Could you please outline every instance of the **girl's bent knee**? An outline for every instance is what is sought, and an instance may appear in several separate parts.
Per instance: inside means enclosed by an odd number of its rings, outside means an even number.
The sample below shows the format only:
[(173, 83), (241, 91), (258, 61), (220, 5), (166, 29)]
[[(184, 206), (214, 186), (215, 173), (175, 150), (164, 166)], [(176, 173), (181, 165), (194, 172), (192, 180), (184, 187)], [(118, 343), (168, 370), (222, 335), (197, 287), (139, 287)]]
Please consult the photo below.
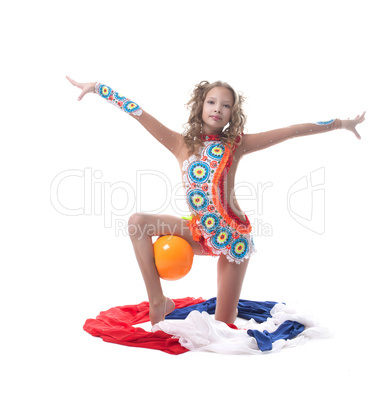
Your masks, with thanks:
[(144, 217), (139, 213), (135, 213), (130, 216), (128, 221), (128, 225), (132, 225), (135, 226), (140, 224), (144, 221)]
[(146, 214), (136, 213), (131, 215), (128, 221), (128, 233), (132, 240), (136, 240), (134, 239), (140, 240), (143, 236), (147, 236), (148, 234), (148, 225), (147, 221)]

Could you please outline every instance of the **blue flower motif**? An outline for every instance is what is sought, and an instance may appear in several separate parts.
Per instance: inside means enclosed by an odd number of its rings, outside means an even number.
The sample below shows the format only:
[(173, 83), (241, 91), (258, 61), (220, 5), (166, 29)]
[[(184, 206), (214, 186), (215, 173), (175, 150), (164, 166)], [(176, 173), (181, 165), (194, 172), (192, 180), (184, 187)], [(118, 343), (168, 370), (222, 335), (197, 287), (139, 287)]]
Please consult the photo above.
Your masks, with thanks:
[(129, 100), (130, 101), (125, 102), (123, 106), (124, 111), (128, 113), (131, 113), (136, 111), (140, 109), (140, 106), (134, 102)]
[(110, 95), (112, 91), (113, 90), (109, 87), (105, 85), (100, 85), (99, 88), (99, 95), (104, 98), (108, 98)]
[(211, 145), (210, 145), (207, 150), (207, 154), (208, 154), (210, 158), (217, 160), (221, 160), (224, 154), (225, 150), (225, 148), (223, 144), (219, 143), (215, 143)]
[(197, 161), (192, 163), (189, 168), (188, 173), (190, 180), (197, 183), (202, 183), (206, 182), (209, 176), (210, 170), (210, 166), (206, 163), (201, 161)]
[(216, 230), (216, 229), (219, 224), (220, 220), (218, 216), (214, 214), (210, 213), (206, 213), (201, 219), (201, 223), (204, 230), (208, 233), (210, 233)]
[(221, 249), (226, 248), (226, 246), (230, 243), (232, 239), (232, 235), (230, 230), (226, 228), (220, 228), (212, 238), (212, 243), (217, 249)]
[(194, 190), (188, 193), (188, 201), (191, 207), (195, 210), (199, 210), (204, 209), (207, 207), (208, 203), (208, 199), (204, 192), (200, 190)]
[(249, 244), (247, 239), (243, 237), (241, 237), (237, 239), (232, 243), (230, 252), (233, 257), (236, 258), (240, 259), (244, 257), (248, 251), (249, 249)]

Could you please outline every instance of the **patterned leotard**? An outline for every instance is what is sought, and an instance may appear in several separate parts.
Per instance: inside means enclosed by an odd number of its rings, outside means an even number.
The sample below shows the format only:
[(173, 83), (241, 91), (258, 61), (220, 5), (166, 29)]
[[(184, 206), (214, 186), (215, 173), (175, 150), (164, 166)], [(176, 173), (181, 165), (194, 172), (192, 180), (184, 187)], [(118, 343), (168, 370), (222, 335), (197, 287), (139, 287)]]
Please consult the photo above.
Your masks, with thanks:
[(224, 192), (224, 185), (226, 176), (233, 161), (233, 153), (236, 146), (232, 148), (222, 143), (218, 135), (203, 136), (204, 145), (199, 152), (199, 156), (193, 155), (183, 162), (183, 179), (186, 190), (187, 202), (192, 214), (188, 223), (194, 239), (200, 243), (202, 253), (206, 255), (217, 256), (224, 254), (230, 262), (240, 263), (251, 256), (256, 250), (250, 233), (252, 229), (248, 217), (244, 223), (233, 211), (228, 204)]

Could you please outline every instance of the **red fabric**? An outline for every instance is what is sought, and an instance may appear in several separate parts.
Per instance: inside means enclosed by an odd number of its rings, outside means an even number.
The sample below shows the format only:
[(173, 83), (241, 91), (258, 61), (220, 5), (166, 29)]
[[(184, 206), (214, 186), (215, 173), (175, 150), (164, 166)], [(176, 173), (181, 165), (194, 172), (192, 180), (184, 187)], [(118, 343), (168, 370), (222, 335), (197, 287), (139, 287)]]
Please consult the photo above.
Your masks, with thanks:
[[(87, 319), (83, 327), (84, 330), (94, 336), (101, 337), (104, 341), (129, 346), (156, 349), (172, 354), (182, 354), (189, 350), (180, 345), (179, 340), (162, 331), (150, 332), (138, 327), (133, 327), (134, 324), (138, 324), (149, 321), (149, 302), (143, 302), (137, 305), (133, 305), (114, 307), (106, 311), (102, 312), (94, 319)], [(176, 309), (185, 307), (201, 303), (206, 299), (199, 298), (197, 299), (188, 297), (180, 299), (173, 299)]]

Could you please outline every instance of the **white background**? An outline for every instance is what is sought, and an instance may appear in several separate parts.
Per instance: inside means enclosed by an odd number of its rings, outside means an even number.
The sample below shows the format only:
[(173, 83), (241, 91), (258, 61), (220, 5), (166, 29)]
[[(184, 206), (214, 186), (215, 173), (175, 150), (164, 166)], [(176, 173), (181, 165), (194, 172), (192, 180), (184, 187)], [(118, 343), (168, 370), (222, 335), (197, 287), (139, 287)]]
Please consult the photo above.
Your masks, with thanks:
[[(81, 401), (126, 400), (134, 390), (139, 400), (182, 401), (201, 401), (219, 398), (305, 401), (353, 398), (370, 401), (370, 383), (374, 381), (372, 337), (374, 332), (372, 293), (374, 202), (373, 188), (374, 104), (373, 12), (370, 1), (195, 1), (67, 1), (63, 2), (21, 1), (2, 7), (1, 42), (1, 191), (1, 329), (2, 401)], [(314, 342), (273, 355), (255, 356), (225, 356), (203, 353), (172, 356), (156, 351), (108, 344), (82, 331), (84, 321), (113, 306), (139, 303), (147, 298), (129, 237), (115, 234), (115, 227), (105, 227), (103, 214), (72, 216), (58, 212), (51, 202), (51, 185), (58, 174), (70, 170), (101, 172), (101, 178), (92, 178), (96, 190), (122, 182), (136, 190), (133, 201), (141, 199), (144, 213), (161, 205), (167, 194), (162, 182), (148, 178), (137, 190), (137, 172), (154, 169), (168, 176), (172, 187), (180, 182), (178, 167), (172, 155), (135, 121), (93, 94), (77, 102), (79, 90), (68, 83), (65, 74), (80, 82), (101, 81), (130, 97), (171, 129), (181, 132), (188, 115), (184, 107), (195, 84), (203, 80), (225, 80), (246, 96), (247, 132), (251, 133), (296, 124), (336, 118), (352, 118), (366, 110), (366, 121), (357, 128), (363, 138), (359, 142), (351, 132), (339, 130), (325, 134), (295, 139), (245, 157), (239, 166), (237, 182), (272, 184), (264, 193), (261, 206), (248, 198), (240, 202), (253, 224), (257, 218), (272, 228), (272, 236), (259, 234), (254, 238), (258, 252), (250, 263), (242, 294), (245, 299), (282, 301), (299, 304), (336, 333), (336, 338)], [(287, 208), (287, 193), (294, 183), (315, 171), (324, 172), (324, 184), (317, 187), (325, 198), (314, 204), (313, 218), (325, 227), (320, 235), (297, 222)], [(209, 298), (216, 295), (216, 259), (197, 256), (191, 274), (177, 282), (164, 284), (165, 294), (177, 298), (189, 296)], [(62, 181), (58, 196), (62, 204), (73, 209), (84, 205), (84, 179), (75, 177)], [(311, 212), (311, 192), (307, 190), (294, 197), (292, 210), (305, 217)], [(124, 191), (113, 192), (113, 205), (124, 205)], [(163, 213), (177, 214), (169, 204)], [(127, 221), (135, 208), (120, 218)]]

